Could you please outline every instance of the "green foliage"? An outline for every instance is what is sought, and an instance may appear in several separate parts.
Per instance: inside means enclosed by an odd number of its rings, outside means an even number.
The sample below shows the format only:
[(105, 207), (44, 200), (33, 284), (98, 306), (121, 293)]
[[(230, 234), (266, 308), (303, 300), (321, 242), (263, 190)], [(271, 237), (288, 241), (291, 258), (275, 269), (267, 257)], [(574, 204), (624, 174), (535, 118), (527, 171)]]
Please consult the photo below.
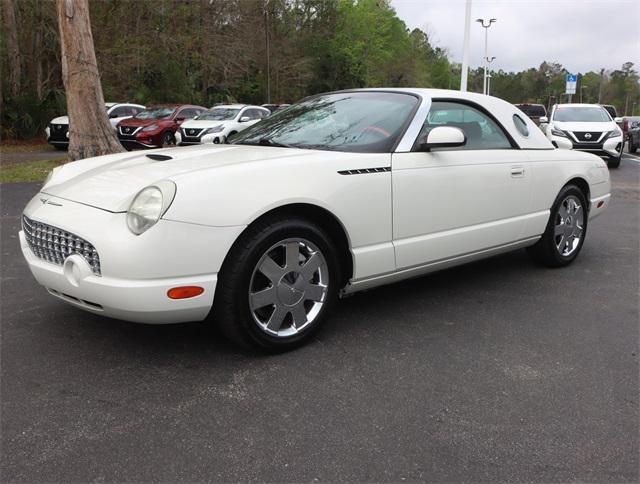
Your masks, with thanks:
[(63, 163), (63, 160), (47, 160), (42, 161), (7, 164), (3, 164), (0, 168), (0, 183), (35, 182), (44, 181), (51, 170)]
[[(348, 88), (384, 86), (408, 86), (458, 89), (461, 66), (451, 63), (445, 50), (433, 45), (425, 32), (419, 29), (410, 30), (396, 15), (388, 0), (141, 0), (134, 3), (120, 0), (90, 0), (94, 43), (106, 101), (134, 101), (144, 104), (184, 102), (210, 106), (218, 102), (293, 102), (310, 94)], [(4, 136), (30, 137), (40, 133), (51, 117), (66, 113), (61, 76), (60, 51), (54, 3), (40, 0), (20, 0), (15, 2), (18, 11), (19, 41), (22, 53), (23, 92), (17, 99), (8, 99), (5, 91), (1, 121)], [(536, 102), (547, 104), (567, 100), (563, 94), (566, 70), (559, 63), (543, 62), (540, 66), (515, 73), (500, 71), (492, 72), (491, 93), (512, 102)], [(620, 113), (640, 110), (640, 92), (637, 73), (628, 62), (616, 71), (587, 72), (579, 78), (578, 93), (582, 90), (584, 101), (615, 104)], [(469, 72), (469, 91), (482, 92), (482, 68)], [(4, 56), (3, 77), (13, 65)]]

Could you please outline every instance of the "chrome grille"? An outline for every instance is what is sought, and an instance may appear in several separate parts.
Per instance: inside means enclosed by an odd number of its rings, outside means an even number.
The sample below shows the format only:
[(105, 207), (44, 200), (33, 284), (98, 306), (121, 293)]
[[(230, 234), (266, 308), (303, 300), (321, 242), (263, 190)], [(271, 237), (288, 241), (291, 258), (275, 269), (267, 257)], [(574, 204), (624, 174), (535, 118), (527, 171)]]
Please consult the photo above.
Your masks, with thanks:
[(182, 134), (184, 137), (199, 138), (199, 137), (201, 133), (204, 129), (192, 128), (181, 128)]
[(65, 259), (73, 254), (77, 254), (83, 257), (90, 265), (94, 274), (100, 276), (101, 272), (100, 259), (97, 251), (92, 244), (74, 234), (50, 225), (32, 220), (23, 215), (22, 220), (22, 225), (26, 240), (32, 252), (39, 258), (58, 265), (62, 265)]

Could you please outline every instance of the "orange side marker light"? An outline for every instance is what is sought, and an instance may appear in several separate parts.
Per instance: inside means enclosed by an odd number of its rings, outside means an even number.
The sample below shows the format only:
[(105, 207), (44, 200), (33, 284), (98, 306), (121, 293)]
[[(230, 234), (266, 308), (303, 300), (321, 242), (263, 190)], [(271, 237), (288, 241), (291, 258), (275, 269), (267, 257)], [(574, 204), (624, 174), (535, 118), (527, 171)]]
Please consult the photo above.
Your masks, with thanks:
[(182, 299), (191, 298), (199, 295), (204, 292), (204, 288), (197, 286), (183, 286), (177, 287), (171, 289), (167, 292), (167, 296), (171, 299)]

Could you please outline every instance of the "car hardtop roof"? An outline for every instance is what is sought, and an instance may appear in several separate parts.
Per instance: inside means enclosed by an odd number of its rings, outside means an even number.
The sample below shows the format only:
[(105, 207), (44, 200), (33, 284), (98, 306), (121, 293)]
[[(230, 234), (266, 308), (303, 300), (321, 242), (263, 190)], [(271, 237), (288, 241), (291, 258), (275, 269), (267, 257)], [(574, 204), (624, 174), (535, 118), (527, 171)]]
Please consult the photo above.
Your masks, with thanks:
[(202, 106), (187, 104), (153, 104), (155, 105), (147, 106), (146, 109), (149, 110), (163, 108), (171, 108), (175, 109), (182, 108), (192, 108), (207, 109)]
[(247, 107), (254, 108), (267, 109), (263, 107), (258, 105), (241, 104), (238, 103), (234, 104), (225, 104), (213, 106), (213, 107), (208, 110), (221, 109), (241, 109)]
[(590, 107), (599, 108), (603, 109), (603, 106), (598, 104), (577, 103), (564, 103), (562, 104), (558, 104), (554, 105), (558, 108), (571, 107)]
[(330, 94), (354, 92), (379, 92), (402, 93), (414, 95), (423, 98), (440, 98), (457, 99), (474, 101), (480, 104), (486, 104), (494, 100), (501, 102), (507, 102), (499, 98), (482, 94), (466, 91), (464, 92), (456, 90), (429, 88), (400, 88), (392, 87), (390, 88), (360, 88), (336, 91), (323, 94)]

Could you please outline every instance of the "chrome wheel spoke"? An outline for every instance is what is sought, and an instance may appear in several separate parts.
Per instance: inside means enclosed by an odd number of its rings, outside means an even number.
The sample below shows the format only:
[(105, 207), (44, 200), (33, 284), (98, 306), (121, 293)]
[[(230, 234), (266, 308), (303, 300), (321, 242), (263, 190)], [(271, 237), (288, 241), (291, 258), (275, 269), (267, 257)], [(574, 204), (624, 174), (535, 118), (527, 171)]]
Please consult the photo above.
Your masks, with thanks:
[(564, 224), (558, 224), (555, 226), (554, 233), (555, 236), (562, 235), (564, 234), (565, 228)]
[(327, 288), (324, 286), (313, 284), (308, 284), (305, 289), (305, 300), (308, 300), (318, 302), (323, 302)]
[(268, 288), (251, 294), (250, 295), (250, 306), (252, 310), (258, 309), (270, 305), (277, 305), (277, 297), (275, 285)]
[(266, 277), (275, 285), (279, 282), (280, 278), (284, 275), (284, 269), (277, 264), (271, 257), (267, 255), (260, 265), (259, 270)]
[(558, 210), (558, 212), (563, 220), (565, 220), (569, 215), (568, 206), (565, 206), (565, 202), (568, 205), (568, 202), (564, 201), (560, 206)]
[(271, 330), (277, 332), (280, 328), (288, 312), (285, 308), (280, 306), (276, 305), (275, 309), (269, 318), (268, 323), (267, 321), (266, 327)]
[(323, 262), (322, 257), (319, 253), (315, 252), (311, 256), (303, 266), (301, 267), (300, 272), (306, 281), (310, 281), (315, 273), (319, 268)]
[(302, 302), (291, 308), (291, 314), (293, 319), (293, 323), (296, 328), (299, 329), (307, 322), (307, 314), (303, 303)]
[(296, 270), (300, 264), (300, 250), (298, 242), (290, 242), (286, 244), (286, 259), (285, 266), (288, 271)]

